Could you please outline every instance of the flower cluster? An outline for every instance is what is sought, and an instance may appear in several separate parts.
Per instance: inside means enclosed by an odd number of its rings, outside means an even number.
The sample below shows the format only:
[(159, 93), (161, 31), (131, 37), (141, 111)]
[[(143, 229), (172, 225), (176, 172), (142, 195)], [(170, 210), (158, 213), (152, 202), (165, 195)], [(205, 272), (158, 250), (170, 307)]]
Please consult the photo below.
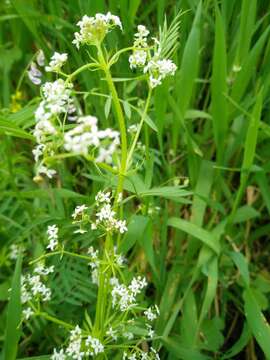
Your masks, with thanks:
[(138, 350), (134, 351), (129, 354), (126, 352), (123, 353), (123, 355), (122, 360), (160, 360), (160, 358), (158, 352), (152, 347), (150, 347), (150, 351), (147, 352)]
[(156, 304), (154, 307), (149, 307), (146, 311), (145, 309), (144, 314), (149, 321), (154, 321), (159, 315), (160, 314), (159, 309)]
[(52, 56), (48, 66), (44, 67), (47, 72), (59, 72), (66, 61), (67, 61), (68, 57), (67, 53), (62, 53), (55, 52)]
[(58, 243), (58, 230), (59, 230), (57, 226), (55, 225), (48, 226), (47, 231), (47, 232), (49, 243), (47, 246), (47, 250), (48, 248), (51, 252), (52, 251), (57, 247)]
[(37, 170), (37, 174), (44, 174), (51, 178), (56, 172), (52, 169), (48, 169), (40, 160), (44, 155), (45, 151), (48, 151), (51, 137), (57, 135), (57, 128), (56, 123), (58, 116), (74, 110), (74, 105), (73, 100), (71, 97), (71, 92), (72, 84), (66, 84), (61, 78), (53, 82), (46, 82), (41, 88), (43, 99), (40, 103), (35, 113), (35, 117), (36, 123), (34, 131), (34, 135), (38, 144), (33, 151), (35, 160), (38, 164)]
[(89, 217), (87, 213), (88, 207), (85, 204), (79, 205), (74, 209), (74, 211), (71, 216), (73, 220), (72, 223), (73, 224), (79, 225), (79, 228), (74, 231), (74, 233), (84, 234), (84, 233), (88, 231), (83, 227), (89, 222)]
[(11, 244), (10, 248), (8, 249), (10, 249), (9, 258), (12, 260), (17, 260), (19, 253), (24, 251), (25, 250), (23, 246), (21, 245), (15, 244)]
[(170, 59), (161, 59), (161, 51), (159, 42), (155, 37), (153, 39), (155, 43), (153, 47), (154, 51), (153, 55), (151, 54), (150, 47), (147, 42), (147, 37), (149, 34), (149, 32), (144, 25), (139, 25), (137, 28), (138, 32), (134, 34), (134, 38), (133, 48), (134, 46), (133, 54), (129, 57), (130, 69), (139, 68), (143, 68), (143, 72), (148, 75), (150, 87), (154, 88), (162, 83), (162, 82), (167, 76), (171, 76), (175, 74), (177, 67)]
[(111, 293), (112, 299), (112, 304), (114, 308), (118, 308), (121, 312), (129, 310), (136, 305), (136, 296), (140, 294), (141, 292), (147, 285), (146, 279), (139, 276), (137, 278), (133, 278), (129, 286), (123, 285), (125, 284), (120, 284), (118, 278), (111, 278), (110, 283), (112, 287)]
[(147, 29), (144, 25), (139, 25), (137, 28), (138, 32), (134, 34), (134, 41), (133, 46), (135, 49), (133, 50), (133, 54), (129, 57), (129, 61), (131, 69), (145, 66), (147, 59), (148, 50), (147, 37), (149, 35), (149, 31)]
[(98, 211), (96, 213), (96, 218), (95, 222), (92, 223), (91, 227), (94, 231), (97, 227), (100, 227), (108, 232), (110, 231), (114, 231), (118, 232), (122, 234), (126, 232), (127, 231), (126, 220), (120, 220), (115, 218), (116, 213), (115, 212), (112, 207), (111, 202), (111, 195), (109, 192), (104, 194), (105, 193), (100, 192), (96, 195), (95, 199), (98, 207)]
[(79, 50), (80, 45), (86, 44), (89, 45), (93, 45), (101, 43), (106, 35), (109, 31), (111, 29), (117, 26), (122, 30), (122, 25), (120, 20), (118, 16), (113, 15), (109, 12), (106, 14), (102, 14), (98, 13), (93, 18), (86, 15), (76, 24), (80, 27), (80, 32), (75, 32), (75, 39), (72, 41)]
[(89, 147), (98, 147), (98, 154), (96, 160), (97, 162), (101, 162), (112, 163), (112, 156), (116, 149), (119, 144), (119, 133), (109, 128), (103, 130), (99, 130), (97, 124), (98, 121), (96, 117), (92, 116), (82, 116), (77, 121), (78, 125), (71, 130), (65, 133), (64, 138), (64, 148), (68, 151), (77, 154), (87, 155), (89, 151)]
[(99, 251), (97, 250), (93, 250), (95, 249), (91, 246), (88, 250), (88, 255), (90, 256), (91, 260), (89, 263), (89, 267), (90, 266), (92, 271), (91, 275), (92, 281), (94, 284), (98, 285), (99, 268), (100, 262), (99, 257), (98, 259), (99, 253)]
[[(49, 274), (54, 272), (54, 268), (55, 267), (51, 266), (47, 268), (43, 265), (39, 265), (33, 270), (33, 275), (29, 274), (22, 276), (21, 281), (21, 300), (22, 304), (24, 304), (35, 301), (42, 302), (46, 302), (50, 300), (52, 294), (51, 289), (47, 287), (44, 283), (44, 281)], [(23, 312), (24, 317), (27, 319), (33, 314), (31, 307), (27, 307)]]
[(67, 358), (69, 359), (80, 360), (89, 356), (93, 357), (99, 354), (104, 352), (104, 347), (100, 340), (90, 335), (86, 336), (83, 333), (82, 329), (77, 325), (70, 333), (69, 341), (68, 345), (66, 349), (61, 349), (58, 353), (56, 349), (51, 357), (52, 360), (63, 360)]
[(148, 62), (144, 69), (144, 73), (149, 73), (150, 77), (149, 78), (150, 86), (153, 88), (159, 85), (161, 85), (163, 79), (170, 75), (174, 75), (177, 68), (175, 64), (169, 59), (157, 59), (156, 61), (155, 56), (153, 59)]

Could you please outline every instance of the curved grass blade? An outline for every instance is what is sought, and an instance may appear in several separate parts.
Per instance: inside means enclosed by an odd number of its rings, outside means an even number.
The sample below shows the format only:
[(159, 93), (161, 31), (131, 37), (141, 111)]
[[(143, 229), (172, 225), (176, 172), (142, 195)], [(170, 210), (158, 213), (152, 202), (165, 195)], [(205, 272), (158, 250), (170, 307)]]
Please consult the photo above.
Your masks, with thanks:
[(200, 227), (185, 220), (177, 218), (170, 218), (168, 221), (168, 225), (176, 228), (183, 231), (192, 236), (198, 239), (206, 245), (211, 249), (217, 254), (219, 254), (220, 250), (220, 248), (217, 240), (215, 236), (210, 232)]

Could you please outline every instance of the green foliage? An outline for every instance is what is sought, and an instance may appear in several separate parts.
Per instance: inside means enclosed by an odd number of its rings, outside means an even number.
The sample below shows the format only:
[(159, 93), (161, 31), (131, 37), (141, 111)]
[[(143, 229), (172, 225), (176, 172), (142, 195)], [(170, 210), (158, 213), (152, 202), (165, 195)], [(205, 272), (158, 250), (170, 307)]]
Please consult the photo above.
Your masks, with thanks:
[[(108, 48), (115, 50), (131, 46), (136, 24), (144, 24), (150, 29), (150, 36), (157, 36), (160, 31), (162, 54), (173, 58), (178, 68), (175, 77), (168, 78), (154, 92), (142, 125), (140, 142), (147, 147), (135, 150), (132, 156), (135, 166), (129, 169), (123, 178), (124, 198), (123, 218), (128, 219), (128, 231), (118, 245), (128, 261), (127, 277), (134, 273), (144, 274), (150, 284), (147, 293), (147, 305), (158, 304), (161, 312), (155, 330), (159, 338), (152, 343), (159, 346), (161, 359), (256, 359), (269, 358), (270, 275), (269, 264), (270, 164), (269, 139), (270, 53), (269, 26), (270, 6), (267, 0), (198, 0), (60, 1), (13, 0), (0, 2), (0, 227), (0, 345), (2, 360), (49, 359), (53, 349), (61, 346), (67, 335), (60, 324), (52, 324), (48, 318), (30, 320), (20, 331), (20, 274), (32, 268), (30, 262), (42, 255), (46, 246), (46, 227), (54, 222), (59, 225), (65, 248), (82, 254), (92, 244), (104, 245), (102, 238), (95, 239), (91, 232), (74, 236), (70, 216), (75, 206), (84, 203), (90, 208), (99, 189), (116, 189), (119, 177), (109, 167), (100, 167), (84, 158), (58, 157), (54, 161), (58, 174), (55, 179), (35, 178), (32, 154), (34, 115), (40, 95), (37, 87), (30, 82), (26, 73), (38, 50), (43, 48), (47, 61), (54, 51), (68, 52), (67, 73), (71, 73), (89, 61), (89, 56), (97, 55), (91, 49), (78, 51), (72, 44), (77, 21), (84, 15), (110, 11), (122, 18), (124, 34), (110, 32), (107, 40)], [(49, 259), (57, 269), (50, 283), (53, 294), (52, 301), (46, 305), (47, 315), (61, 317), (68, 324), (80, 323), (88, 327), (94, 322), (97, 293), (85, 261), (59, 255)], [(96, 115), (103, 126), (118, 129), (111, 92), (107, 88), (104, 74), (90, 68), (79, 74), (75, 82), (75, 90), (80, 95), (79, 106), (83, 113)], [(144, 116), (143, 104), (137, 101), (148, 97), (143, 75), (130, 72), (127, 51), (111, 68), (114, 84), (118, 92), (126, 126), (137, 124)], [(10, 247), (14, 244), (22, 247), (24, 256), (16, 261), (10, 258)], [(44, 70), (43, 79), (51, 78)], [(132, 138), (128, 133), (129, 145)]]

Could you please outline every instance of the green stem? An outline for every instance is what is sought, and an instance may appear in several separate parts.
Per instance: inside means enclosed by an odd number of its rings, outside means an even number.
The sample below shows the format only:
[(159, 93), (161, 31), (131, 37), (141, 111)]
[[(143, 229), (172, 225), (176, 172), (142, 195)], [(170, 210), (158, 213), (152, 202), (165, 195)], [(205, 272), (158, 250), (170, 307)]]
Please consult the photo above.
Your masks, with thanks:
[(40, 261), (46, 258), (56, 255), (66, 255), (78, 258), (89, 261), (91, 260), (91, 257), (84, 255), (82, 255), (66, 251), (62, 250), (58, 251), (56, 251), (42, 255), (36, 259), (35, 259), (29, 263), (31, 265)]
[(74, 327), (74, 326), (70, 324), (56, 318), (44, 312), (39, 312), (35, 315), (40, 316), (47, 320), (62, 326), (69, 329), (73, 329)]
[(152, 90), (150, 87), (148, 94), (148, 95), (143, 113), (142, 114), (141, 119), (139, 124), (138, 129), (135, 136), (132, 144), (128, 153), (127, 160), (127, 167), (129, 167), (138, 139), (144, 122), (147, 114), (150, 103), (151, 98), (152, 94)]
[[(97, 48), (98, 52), (98, 57), (101, 69), (104, 71), (109, 90), (111, 94), (114, 107), (120, 132), (121, 144), (121, 163), (120, 165), (118, 183), (115, 198), (114, 205), (117, 210), (118, 207), (118, 196), (123, 190), (123, 183), (126, 170), (127, 154), (127, 138), (125, 120), (119, 97), (112, 78), (110, 70), (110, 64), (107, 63), (104, 57), (101, 47), (98, 44)], [(99, 284), (97, 302), (94, 330), (95, 335), (102, 339), (104, 335), (103, 332), (107, 304), (108, 292), (109, 291), (108, 282), (112, 271), (104, 269), (106, 265), (101, 265), (99, 271)], [(103, 258), (105, 264), (106, 254), (113, 252), (113, 240), (111, 235), (109, 232), (106, 237)]]
[(105, 60), (102, 50), (100, 46), (98, 46), (98, 57), (101, 67), (105, 74), (106, 79), (112, 98), (113, 103), (117, 118), (120, 132), (121, 144), (121, 164), (119, 174), (119, 179), (116, 193), (115, 198), (115, 205), (117, 200), (118, 196), (123, 190), (123, 183), (126, 169), (127, 153), (127, 141), (126, 128), (125, 121), (122, 108), (120, 102), (111, 74), (109, 66)]
[(231, 212), (228, 218), (226, 228), (228, 233), (229, 229), (230, 231), (231, 226), (233, 223), (235, 215), (241, 201), (243, 194), (244, 193), (248, 177), (248, 173), (243, 172), (241, 173), (240, 182), (240, 186), (237, 192), (236, 197), (233, 204)]
[(82, 66), (75, 71), (69, 75), (68, 76), (66, 79), (66, 83), (70, 81), (71, 81), (72, 78), (76, 76), (80, 73), (90, 68), (98, 68), (99, 66), (99, 64), (97, 63), (90, 63), (86, 64)]

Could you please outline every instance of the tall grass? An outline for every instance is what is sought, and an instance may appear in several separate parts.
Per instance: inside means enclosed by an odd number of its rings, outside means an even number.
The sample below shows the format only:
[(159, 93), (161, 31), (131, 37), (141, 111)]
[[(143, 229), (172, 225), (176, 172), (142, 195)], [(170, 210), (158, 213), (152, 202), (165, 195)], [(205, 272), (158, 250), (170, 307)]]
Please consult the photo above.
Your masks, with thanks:
[[(32, 131), (38, 94), (36, 88), (24, 74), (35, 52), (42, 47), (48, 59), (55, 50), (69, 53), (69, 72), (86, 63), (86, 58), (71, 45), (76, 22), (84, 15), (110, 11), (120, 16), (123, 22), (124, 36), (110, 34), (108, 41), (113, 49), (130, 45), (136, 24), (143, 23), (150, 29), (158, 29), (166, 18), (169, 24), (181, 9), (180, 43), (174, 56), (178, 69), (175, 78), (168, 80), (155, 91), (144, 131), (140, 140), (149, 146), (149, 154), (138, 154), (138, 170), (128, 175), (123, 187), (134, 199), (126, 210), (132, 217), (120, 251), (128, 257), (130, 269), (145, 273), (151, 285), (148, 295), (152, 302), (160, 305), (160, 316), (155, 330), (161, 340), (161, 359), (270, 359), (270, 314), (269, 221), (270, 209), (269, 156), (270, 37), (270, 3), (265, 0), (176, 0), (120, 0), (77, 0), (67, 1), (3, 0), (0, 4), (0, 155), (1, 192), (0, 215), (0, 346), (3, 360), (12, 360), (16, 358), (48, 359), (37, 355), (51, 353), (54, 346), (60, 342), (61, 333), (46, 320), (35, 319), (19, 331), (19, 281), (21, 262), (20, 256), (16, 264), (8, 257), (11, 244), (22, 244), (25, 249), (22, 266), (26, 270), (30, 261), (39, 256), (44, 249), (44, 235), (47, 224), (56, 220), (65, 230), (65, 235), (69, 235), (68, 218), (76, 204), (93, 202), (94, 196), (101, 187), (115, 187), (114, 177), (83, 160), (67, 159), (58, 163), (59, 179), (51, 183), (44, 181), (33, 182)], [(83, 265), (70, 259), (63, 259), (55, 287), (54, 310), (70, 321), (81, 320), (82, 310), (89, 311), (96, 296)], [(104, 79), (85, 71), (78, 76), (85, 94), (84, 109), (95, 115), (107, 126), (112, 126), (112, 118), (106, 116), (111, 103), (95, 93), (108, 94)], [(127, 55), (113, 69), (114, 80), (121, 97), (128, 100), (124, 107), (127, 126), (139, 120), (135, 114), (130, 115), (133, 103), (138, 97), (144, 97), (144, 90), (134, 81), (123, 82), (118, 79), (130, 77)], [(179, 185), (187, 185), (188, 196), (183, 198)], [(136, 215), (139, 200), (144, 211)]]

